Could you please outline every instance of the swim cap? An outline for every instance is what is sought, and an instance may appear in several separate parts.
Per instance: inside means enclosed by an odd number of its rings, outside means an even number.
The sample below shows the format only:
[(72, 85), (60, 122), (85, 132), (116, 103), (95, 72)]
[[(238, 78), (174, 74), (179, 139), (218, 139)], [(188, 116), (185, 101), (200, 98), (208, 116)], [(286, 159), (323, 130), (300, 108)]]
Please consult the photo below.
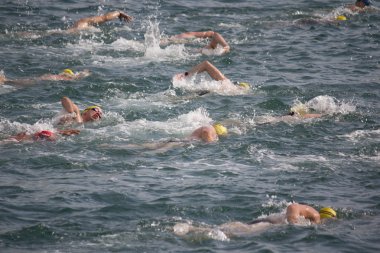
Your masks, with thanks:
[(251, 87), (249, 83), (245, 82), (238, 82), (238, 86), (239, 86), (245, 89), (250, 89), (250, 87)]
[(54, 136), (54, 133), (50, 131), (46, 130), (44, 130), (39, 132), (38, 132), (33, 135), (33, 139), (36, 140), (45, 140), (43, 139), (50, 140), (50, 141), (53, 140), (49, 138)]
[(75, 75), (73, 71), (70, 69), (65, 69), (64, 68), (63, 73), (73, 76)]
[(96, 110), (97, 109), (101, 111), (101, 110), (100, 106), (95, 106), (97, 105), (93, 106), (89, 106), (83, 110), (83, 113), (88, 111), (91, 110), (95, 109)]
[(246, 82), (242, 82), (234, 81), (233, 83), (236, 85), (245, 89), (250, 89), (251, 85), (250, 84)]
[(348, 19), (343, 15), (338, 15), (340, 16), (337, 16), (336, 20), (340, 21), (344, 21)]
[(214, 128), (218, 136), (223, 135), (227, 135), (228, 131), (226, 127), (225, 127), (221, 124), (219, 123), (217, 123), (213, 125)]
[(325, 208), (321, 208), (319, 212), (321, 218), (334, 218), (336, 217), (336, 213), (332, 208), (328, 207), (323, 207)]

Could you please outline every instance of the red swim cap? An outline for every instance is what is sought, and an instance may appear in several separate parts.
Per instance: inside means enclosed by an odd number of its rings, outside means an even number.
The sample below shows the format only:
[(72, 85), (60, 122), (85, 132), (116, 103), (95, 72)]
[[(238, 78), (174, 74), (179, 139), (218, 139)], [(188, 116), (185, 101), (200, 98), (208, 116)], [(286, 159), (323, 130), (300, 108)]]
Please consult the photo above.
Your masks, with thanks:
[(44, 130), (39, 132), (38, 132), (34, 134), (33, 139), (36, 140), (46, 140), (44, 139), (51, 141), (54, 139), (49, 138), (54, 136), (54, 133), (50, 131), (46, 130)]

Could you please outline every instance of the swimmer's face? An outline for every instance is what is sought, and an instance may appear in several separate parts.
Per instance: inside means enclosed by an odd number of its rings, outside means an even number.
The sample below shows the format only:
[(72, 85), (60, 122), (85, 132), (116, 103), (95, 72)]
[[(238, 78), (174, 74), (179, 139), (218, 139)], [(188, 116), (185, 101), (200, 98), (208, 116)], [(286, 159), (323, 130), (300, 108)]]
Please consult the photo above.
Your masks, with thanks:
[(101, 119), (103, 114), (102, 110), (98, 107), (96, 107), (91, 109), (90, 109), (83, 112), (82, 117), (85, 122), (90, 121), (97, 121)]

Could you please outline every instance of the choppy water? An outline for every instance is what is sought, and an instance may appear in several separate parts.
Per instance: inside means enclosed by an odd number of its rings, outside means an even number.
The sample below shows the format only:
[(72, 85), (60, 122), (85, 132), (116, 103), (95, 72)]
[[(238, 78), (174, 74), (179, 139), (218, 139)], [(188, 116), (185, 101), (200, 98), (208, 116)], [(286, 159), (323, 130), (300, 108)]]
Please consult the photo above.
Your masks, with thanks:
[[(379, 12), (350, 15), (341, 5), (350, 1), (244, 1), (129, 1), (113, 0), (99, 1), (5, 0), (0, 3), (0, 68), (9, 78), (21, 78), (59, 72), (67, 66), (75, 70), (90, 69), (94, 75), (76, 82), (43, 82), (21, 89), (10, 86), (0, 86), (0, 137), (4, 139), (19, 132), (53, 128), (53, 118), (61, 108), (59, 98), (69, 96), (82, 108), (91, 103), (101, 104), (106, 114), (100, 123), (85, 125), (80, 135), (61, 139), (54, 143), (13, 143), (0, 146), (0, 252), (254, 252), (378, 252), (380, 186), (379, 157), (380, 138), (379, 33)], [(279, 226), (251, 236), (226, 240), (222, 237), (212, 238), (202, 236), (178, 237), (171, 232), (175, 222), (216, 225), (235, 220), (246, 221), (265, 215), (282, 212), (291, 201), (310, 204), (315, 207), (331, 206), (338, 211), (339, 220), (319, 226)], [(214, 82), (172, 84), (172, 76), (204, 60), (212, 61), (229, 79), (250, 82), (254, 87), (248, 94), (232, 95), (215, 92), (201, 97), (193, 96), (194, 85), (212, 89)], [(211, 30), (219, 31), (231, 45), (231, 53), (222, 56), (197, 54), (195, 49), (206, 45), (201, 41), (188, 45), (178, 44), (161, 48), (156, 44), (159, 38), (187, 31)], [(231, 133), (216, 144), (193, 143), (165, 151), (134, 148), (137, 144), (185, 137), (198, 127), (216, 121), (223, 121), (229, 128)], [(123, 10), (135, 17), (135, 21), (128, 25), (115, 21), (81, 35), (43, 34), (48, 30), (66, 28), (79, 18), (103, 13), (117, 9)], [(320, 119), (283, 121), (278, 118), (299, 102), (326, 115)], [(329, 18), (343, 12), (349, 19), (344, 22), (328, 22)], [(34, 35), (21, 36), (26, 30)]]

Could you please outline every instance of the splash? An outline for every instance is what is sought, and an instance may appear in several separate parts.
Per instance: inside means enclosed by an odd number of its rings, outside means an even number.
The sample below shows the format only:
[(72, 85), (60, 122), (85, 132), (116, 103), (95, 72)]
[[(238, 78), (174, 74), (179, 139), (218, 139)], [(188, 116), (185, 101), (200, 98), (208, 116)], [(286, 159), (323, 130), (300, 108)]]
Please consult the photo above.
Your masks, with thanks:
[(203, 74), (199, 74), (186, 78), (179, 78), (176, 76), (173, 77), (172, 82), (174, 88), (178, 88), (187, 91), (197, 92), (198, 91), (207, 91), (216, 93), (222, 95), (241, 95), (246, 94), (250, 91), (233, 84), (229, 79), (221, 81), (211, 80), (211, 78), (202, 73)]
[(301, 115), (308, 113), (312, 110), (324, 114), (337, 114), (335, 113), (345, 114), (356, 111), (356, 106), (351, 103), (348, 103), (343, 101), (339, 101), (335, 98), (327, 95), (322, 95), (314, 98), (304, 103), (300, 102), (297, 98), (294, 102), (290, 110), (295, 112)]
[(222, 46), (218, 44), (216, 48), (215, 49), (205, 48), (201, 49), (201, 53), (208, 56), (216, 55), (219, 56), (224, 54), (225, 52), (224, 48)]
[(51, 122), (43, 120), (39, 121), (32, 125), (24, 123), (14, 122), (12, 122), (6, 119), (2, 119), (1, 121), (0, 119), (0, 132), (3, 133), (9, 137), (10, 135), (14, 135), (22, 132), (26, 132), (27, 134), (31, 134), (40, 131), (45, 130), (54, 131), (54, 127)]
[(342, 15), (348, 17), (346, 16), (351, 16), (358, 15), (358, 13), (356, 12), (351, 11), (350, 9), (343, 6), (341, 6), (334, 9), (330, 12), (326, 14), (327, 13), (321, 13), (319, 12), (314, 14), (323, 21), (329, 22), (338, 20), (337, 19), (337, 17)]
[(207, 125), (211, 124), (213, 120), (209, 116), (207, 111), (203, 108), (199, 108), (191, 112), (183, 114), (175, 118), (169, 119), (163, 122), (159, 121), (148, 121), (145, 119), (141, 119), (133, 122), (130, 127), (133, 129), (147, 131), (145, 130), (165, 132), (170, 134), (181, 135), (185, 134), (186, 135), (191, 133), (195, 129), (203, 125)]
[(133, 121), (121, 121), (117, 118), (122, 118), (120, 114), (110, 115), (111, 121), (115, 123), (104, 127), (101, 134), (98, 133), (97, 136), (102, 136), (102, 138), (109, 138), (114, 140), (123, 142), (128, 139), (136, 139), (145, 142), (152, 142), (152, 140), (159, 140), (161, 139), (166, 140), (169, 138), (177, 138), (182, 139), (187, 137), (197, 128), (204, 125), (210, 125), (213, 121), (209, 116), (207, 111), (203, 108), (199, 108), (195, 110), (164, 121), (153, 121), (145, 119), (140, 119)]
[(337, 114), (335, 113), (343, 114), (347, 114), (355, 111), (357, 107), (350, 102), (340, 101), (333, 97), (326, 95), (321, 95), (323, 96), (318, 96), (312, 99), (306, 103), (307, 107), (316, 111), (320, 113), (327, 114)]
[(159, 28), (159, 23), (156, 21), (149, 20), (147, 25), (147, 29), (144, 35), (145, 41), (145, 50), (144, 57), (155, 61), (174, 59), (186, 59), (190, 56), (185, 50), (184, 45), (171, 45), (164, 48), (160, 47), (161, 40), (161, 36)]

